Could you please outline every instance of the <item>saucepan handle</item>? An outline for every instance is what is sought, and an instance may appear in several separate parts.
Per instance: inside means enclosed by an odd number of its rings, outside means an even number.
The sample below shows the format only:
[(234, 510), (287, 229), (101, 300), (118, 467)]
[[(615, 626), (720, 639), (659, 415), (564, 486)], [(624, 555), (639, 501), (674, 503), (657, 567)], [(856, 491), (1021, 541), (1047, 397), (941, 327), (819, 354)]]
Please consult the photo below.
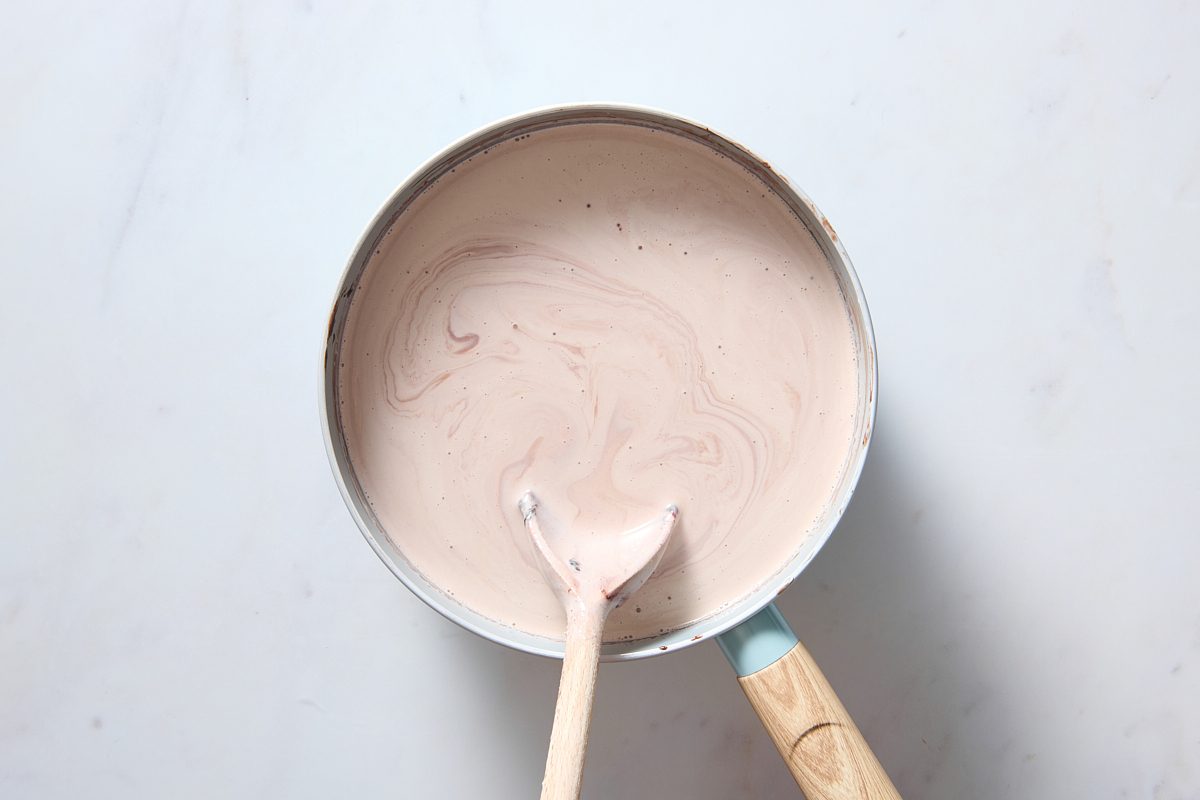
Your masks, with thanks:
[(738, 681), (808, 800), (901, 800), (898, 792), (810, 654), (797, 639), (773, 603), (742, 624), (718, 637), (718, 643), (738, 674)]

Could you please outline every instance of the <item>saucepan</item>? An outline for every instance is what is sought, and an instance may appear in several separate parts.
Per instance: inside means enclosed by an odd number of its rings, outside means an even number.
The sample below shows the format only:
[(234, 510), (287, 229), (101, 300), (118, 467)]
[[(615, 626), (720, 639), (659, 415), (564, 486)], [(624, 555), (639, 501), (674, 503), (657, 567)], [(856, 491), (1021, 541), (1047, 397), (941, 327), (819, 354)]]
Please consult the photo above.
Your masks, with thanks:
[(856, 427), (848, 442), (840, 478), (827, 500), (826, 510), (812, 526), (797, 525), (795, 548), (787, 558), (774, 566), (773, 577), (744, 598), (683, 628), (640, 639), (606, 642), (601, 660), (622, 661), (662, 655), (715, 639), (731, 664), (744, 691), (801, 788), (809, 798), (897, 798), (897, 792), (823, 675), (772, 601), (804, 570), (833, 532), (851, 498), (866, 458), (875, 419), (877, 370), (872, 327), (860, 283), (834, 228), (812, 201), (761, 158), (734, 141), (698, 123), (661, 111), (628, 105), (582, 104), (541, 109), (500, 120), (454, 143), (416, 170), (383, 205), (355, 248), (342, 277), (327, 328), (322, 377), (321, 410), (325, 441), (334, 475), (351, 514), (370, 545), (395, 576), (425, 603), (458, 625), (495, 642), (531, 654), (563, 658), (563, 643), (487, 618), (441, 589), (415, 568), (375, 516), (351, 459), (340, 412), (339, 370), (345, 361), (347, 317), (356, 292), (366, 290), (359, 282), (371, 258), (399, 215), (441, 176), (490, 147), (558, 126), (595, 122), (635, 125), (672, 134), (700, 143), (752, 173), (788, 206), (808, 230), (835, 277), (855, 336), (857, 394)]

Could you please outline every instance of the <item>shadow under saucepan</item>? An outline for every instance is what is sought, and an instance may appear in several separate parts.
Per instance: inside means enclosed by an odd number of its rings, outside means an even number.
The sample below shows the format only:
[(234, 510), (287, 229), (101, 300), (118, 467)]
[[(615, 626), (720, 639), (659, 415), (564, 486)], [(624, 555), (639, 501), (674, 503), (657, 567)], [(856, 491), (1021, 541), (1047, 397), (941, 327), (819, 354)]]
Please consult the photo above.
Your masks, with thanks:
[[(936, 496), (935, 488), (912, 485), (904, 447), (883, 419), (850, 510), (820, 554), (779, 600), (780, 607), (831, 682), (904, 796), (930, 798), (993, 797), (1003, 790), (983, 756), (955, 735), (987, 682), (984, 663), (964, 645), (963, 616), (954, 609), (955, 586), (934, 544), (954, 532), (930, 531), (922, 518), (923, 498)], [(634, 663), (606, 664), (601, 667), (583, 794), (584, 798), (686, 797), (701, 800), (797, 797), (801, 796), (714, 642)], [(492, 683), (494, 711), (506, 729), (496, 746), (509, 748), (514, 768), (530, 774), (531, 797), (539, 784), (558, 677), (558, 663), (510, 652), (467, 636), (462, 646), (488, 649), (493, 669), (479, 680)]]
[(985, 626), (976, 623), (965, 601), (971, 590), (961, 568), (947, 554), (945, 544), (969, 534), (953, 520), (939, 519), (939, 486), (921, 484), (920, 471), (913, 466), (921, 451), (918, 432), (890, 423), (882, 414), (860, 486), (840, 526), (811, 565), (779, 600), (780, 608), (833, 685), (903, 796), (943, 800), (1001, 798), (1008, 794), (1000, 778), (999, 759), (984, 752), (984, 743), (971, 741), (974, 724), (966, 724), (971, 714), (991, 714), (987, 727), (1010, 729), (1005, 709), (980, 702), (996, 682), (996, 665), (975, 647)]

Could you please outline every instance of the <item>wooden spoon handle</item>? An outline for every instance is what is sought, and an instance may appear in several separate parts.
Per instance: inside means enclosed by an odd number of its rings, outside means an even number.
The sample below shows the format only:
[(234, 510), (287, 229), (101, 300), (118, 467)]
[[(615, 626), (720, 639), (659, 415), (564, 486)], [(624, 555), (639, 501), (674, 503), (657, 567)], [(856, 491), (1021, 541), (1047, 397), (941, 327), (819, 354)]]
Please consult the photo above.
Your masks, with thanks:
[(767, 667), (738, 679), (743, 689), (808, 800), (900, 800), (900, 796), (830, 685), (804, 646), (798, 643), (786, 655)]
[(578, 800), (580, 794), (595, 688), (605, 613), (597, 618), (597, 614), (580, 611), (569, 611), (565, 653), (540, 800)]

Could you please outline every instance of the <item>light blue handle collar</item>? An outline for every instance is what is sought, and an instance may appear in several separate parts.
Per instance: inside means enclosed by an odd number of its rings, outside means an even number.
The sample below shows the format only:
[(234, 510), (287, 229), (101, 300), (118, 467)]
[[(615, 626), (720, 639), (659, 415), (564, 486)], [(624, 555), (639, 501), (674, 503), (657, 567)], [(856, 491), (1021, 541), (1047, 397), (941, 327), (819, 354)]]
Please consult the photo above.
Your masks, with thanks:
[(784, 618), (772, 602), (754, 615), (730, 630), (717, 637), (717, 642), (739, 677), (750, 675), (772, 664), (784, 656), (797, 644), (798, 640)]

